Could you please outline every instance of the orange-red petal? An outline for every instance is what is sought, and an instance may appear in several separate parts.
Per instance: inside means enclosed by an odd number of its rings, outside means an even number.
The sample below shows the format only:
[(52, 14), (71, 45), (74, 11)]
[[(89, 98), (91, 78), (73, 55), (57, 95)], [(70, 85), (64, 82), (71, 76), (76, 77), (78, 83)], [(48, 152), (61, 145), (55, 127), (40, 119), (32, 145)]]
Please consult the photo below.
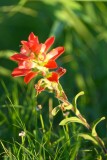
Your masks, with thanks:
[(39, 72), (31, 72), (29, 73), (24, 77), (24, 81), (26, 84), (30, 82), (38, 73)]
[(36, 44), (39, 44), (39, 41), (37, 36), (35, 36), (33, 32), (31, 32), (28, 38), (29, 42), (31, 41), (35, 41)]
[(26, 47), (29, 48), (29, 42), (22, 40), (21, 43), (22, 44)]
[(48, 80), (54, 82), (58, 82), (58, 74), (56, 72), (52, 72), (51, 76), (47, 78)]
[(52, 60), (56, 60), (64, 51), (64, 47), (58, 47), (54, 49), (47, 54), (50, 58)]
[(59, 78), (65, 74), (66, 73), (66, 69), (65, 69), (61, 67), (56, 70), (56, 71), (58, 74)]
[(16, 61), (21, 61), (29, 59), (28, 58), (26, 55), (22, 54), (14, 54), (14, 55), (10, 57), (10, 59)]
[(15, 68), (12, 73), (12, 76), (15, 77), (20, 76), (24, 76), (30, 72), (30, 69), (23, 69)]
[(49, 49), (54, 42), (55, 38), (53, 37), (51, 37), (47, 39), (44, 44), (46, 45), (45, 52)]
[(58, 67), (56, 62), (52, 60), (49, 60), (45, 66), (46, 67), (50, 69), (53, 69)]
[(35, 88), (38, 94), (39, 93), (40, 93), (45, 90), (45, 87), (43, 87), (38, 84), (37, 85), (36, 83)]

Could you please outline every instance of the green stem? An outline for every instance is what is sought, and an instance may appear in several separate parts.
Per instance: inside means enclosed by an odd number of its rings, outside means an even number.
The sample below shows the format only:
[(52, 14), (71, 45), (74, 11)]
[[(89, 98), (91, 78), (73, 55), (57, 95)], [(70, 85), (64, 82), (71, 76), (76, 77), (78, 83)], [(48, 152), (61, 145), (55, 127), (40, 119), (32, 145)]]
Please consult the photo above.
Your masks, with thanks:
[(42, 114), (40, 114), (40, 119), (42, 127), (43, 133), (45, 133), (45, 129), (43, 119)]
[[(84, 118), (81, 114), (79, 110), (76, 111), (78, 111), (76, 114), (75, 109), (73, 106), (71, 109), (74, 114), (81, 120), (86, 128), (92, 133), (92, 128), (91, 127), (86, 120), (85, 118), (84, 120)], [(59, 84), (61, 89), (60, 92), (60, 94), (57, 94), (56, 97), (57, 99), (68, 105), (72, 105), (71, 104), (68, 100), (66, 95), (61, 85), (62, 84)], [(95, 138), (99, 145), (102, 149), (105, 155), (106, 153), (107, 155), (107, 150), (102, 142), (98, 136), (98, 135), (93, 138)]]

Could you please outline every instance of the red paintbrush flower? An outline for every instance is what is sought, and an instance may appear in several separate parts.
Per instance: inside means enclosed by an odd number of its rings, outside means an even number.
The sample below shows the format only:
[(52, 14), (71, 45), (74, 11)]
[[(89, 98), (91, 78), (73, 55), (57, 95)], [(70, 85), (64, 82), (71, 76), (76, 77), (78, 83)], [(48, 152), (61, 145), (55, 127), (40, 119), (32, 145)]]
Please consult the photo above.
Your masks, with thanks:
[[(64, 47), (58, 47), (54, 49), (47, 53), (48, 49), (51, 47), (54, 42), (55, 38), (53, 37), (48, 38), (44, 43), (39, 43), (38, 37), (31, 33), (28, 38), (28, 41), (21, 41), (22, 46), (21, 49), (20, 53), (15, 53), (12, 57), (11, 55), (10, 59), (18, 62), (18, 67), (13, 70), (12, 75), (14, 77), (20, 76), (24, 76), (26, 77), (24, 79), (25, 83), (29, 83), (30, 80), (36, 76), (36, 75), (41, 74), (44, 76), (48, 75), (49, 69), (54, 69), (58, 67), (56, 62), (55, 61), (64, 51)], [(52, 77), (57, 77), (56, 73), (53, 72), (51, 77), (49, 78), (47, 78), (51, 81), (53, 79)]]

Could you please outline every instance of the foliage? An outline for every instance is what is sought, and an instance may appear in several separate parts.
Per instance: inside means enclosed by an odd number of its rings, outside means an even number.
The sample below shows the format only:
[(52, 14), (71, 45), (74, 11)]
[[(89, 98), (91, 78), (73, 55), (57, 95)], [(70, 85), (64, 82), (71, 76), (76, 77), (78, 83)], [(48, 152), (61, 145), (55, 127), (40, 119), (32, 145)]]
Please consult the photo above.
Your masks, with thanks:
[[(33, 80), (28, 86), (24, 84), (22, 78), (15, 79), (11, 77), (11, 72), (16, 65), (17, 64), (9, 60), (9, 57), (15, 52), (19, 52), (20, 41), (27, 38), (30, 32), (34, 32), (40, 39), (42, 43), (47, 38), (53, 34), (56, 38), (55, 47), (59, 45), (61, 46), (65, 46), (66, 51), (57, 61), (59, 65), (67, 69), (66, 75), (61, 79), (61, 83), (70, 101), (79, 91), (84, 90), (85, 94), (79, 101), (78, 109), (79, 109), (91, 124), (95, 119), (103, 116), (106, 117), (106, 107), (107, 101), (106, 97), (107, 85), (106, 79), (107, 75), (106, 54), (107, 32), (106, 30), (107, 22), (106, 15), (107, 17), (107, 2), (80, 2), (82, 1), (48, 0), (14, 0), (9, 1), (7, 0), (0, 0), (0, 63), (0, 107), (0, 134), (1, 140), (0, 151), (2, 159), (6, 160), (9, 159), (40, 159), (38, 160), (47, 159), (62, 159), (66, 160), (83, 159), (88, 160), (93, 159), (104, 159), (103, 155), (100, 149), (96, 150), (90, 141), (83, 141), (80, 137), (80, 134), (83, 130), (86, 131), (81, 125), (72, 123), (72, 125), (59, 126), (59, 123), (65, 115), (62, 115), (60, 110), (54, 118), (51, 113), (51, 110), (55, 107), (61, 104), (54, 98), (52, 94), (42, 93), (37, 100), (35, 96), (35, 92), (33, 88), (35, 81)], [(105, 123), (102, 121), (97, 130), (101, 137), (106, 137)], [(18, 135), (21, 131), (25, 131), (26, 135), (23, 140)], [(42, 110), (37, 108), (40, 106), (37, 104), (41, 104)], [(95, 129), (98, 120), (93, 127)], [(85, 137), (82, 133), (81, 137)], [(106, 138), (105, 139), (105, 145), (106, 143)]]

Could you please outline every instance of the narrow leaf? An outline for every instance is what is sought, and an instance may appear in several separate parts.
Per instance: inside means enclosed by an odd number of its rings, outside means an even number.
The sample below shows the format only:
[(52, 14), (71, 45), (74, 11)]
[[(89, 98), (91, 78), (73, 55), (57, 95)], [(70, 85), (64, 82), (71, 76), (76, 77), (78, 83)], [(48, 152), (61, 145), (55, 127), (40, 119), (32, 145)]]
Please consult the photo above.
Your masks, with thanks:
[(77, 102), (77, 100), (79, 96), (84, 95), (84, 92), (82, 91), (78, 93), (75, 97), (75, 105)]
[(55, 107), (52, 111), (52, 115), (54, 116), (59, 112), (60, 108), (58, 105), (57, 107)]
[(2, 51), (1, 49), (0, 54), (0, 58), (8, 58), (13, 55), (13, 54), (15, 51), (8, 50), (4, 50)]
[(82, 95), (84, 95), (84, 92), (82, 91), (78, 93), (74, 98), (72, 103), (74, 107), (75, 111), (75, 114), (78, 115), (79, 114), (79, 110), (77, 108), (77, 99)]
[(105, 117), (103, 117), (99, 119), (94, 122), (92, 126), (92, 136), (97, 136), (96, 128), (97, 124), (99, 124), (103, 119), (104, 121)]
[(87, 140), (89, 140), (93, 142), (94, 144), (99, 145), (98, 143), (91, 135), (82, 133), (78, 135), (80, 136), (78, 137), (81, 137)]
[(65, 107), (66, 110), (70, 110), (74, 107), (73, 106), (71, 103), (70, 105), (66, 106)]
[(61, 121), (59, 125), (66, 125), (66, 124), (74, 122), (79, 123), (84, 125), (84, 121), (83, 123), (79, 118), (75, 117), (70, 117), (68, 118), (67, 118)]
[(77, 107), (77, 100), (80, 96), (84, 95), (84, 92), (82, 91), (78, 93), (74, 98), (72, 104), (74, 108), (74, 112), (83, 122), (84, 120), (85, 126), (87, 126), (87, 121), (86, 120), (81, 114)]

